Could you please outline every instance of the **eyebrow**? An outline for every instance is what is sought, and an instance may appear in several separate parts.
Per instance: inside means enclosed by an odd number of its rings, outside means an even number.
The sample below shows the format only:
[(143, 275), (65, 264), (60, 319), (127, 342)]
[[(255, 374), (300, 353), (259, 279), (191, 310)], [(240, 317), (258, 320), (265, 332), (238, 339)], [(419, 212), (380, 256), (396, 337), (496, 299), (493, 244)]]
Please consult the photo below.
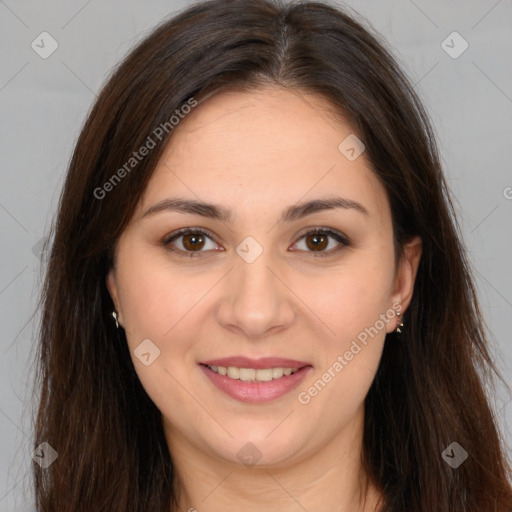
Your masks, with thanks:
[[(144, 218), (166, 211), (171, 211), (183, 213), (194, 214), (228, 223), (233, 222), (233, 216), (231, 211), (222, 206), (201, 201), (181, 199), (179, 198), (167, 198), (157, 203), (146, 210), (142, 217)], [(280, 222), (291, 222), (320, 211), (335, 209), (339, 208), (355, 210), (365, 215), (369, 215), (368, 211), (363, 205), (356, 201), (350, 199), (339, 197), (316, 199), (294, 205), (289, 207), (282, 212)]]

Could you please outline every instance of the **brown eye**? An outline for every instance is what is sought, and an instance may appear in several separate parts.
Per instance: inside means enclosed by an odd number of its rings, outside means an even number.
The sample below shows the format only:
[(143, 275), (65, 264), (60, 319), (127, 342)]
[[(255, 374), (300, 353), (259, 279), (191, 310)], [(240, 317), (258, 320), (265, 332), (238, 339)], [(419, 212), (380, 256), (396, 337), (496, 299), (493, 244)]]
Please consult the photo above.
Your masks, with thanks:
[[(301, 241), (304, 239), (305, 248), (299, 248), (299, 250), (309, 253), (313, 256), (329, 256), (350, 245), (349, 239), (341, 233), (328, 229), (323, 229), (317, 228), (302, 235), (299, 240)], [(335, 240), (334, 247), (326, 250), (329, 247), (331, 240)], [(295, 245), (299, 245), (298, 241)]]
[[(211, 236), (202, 230), (196, 229), (184, 228), (167, 236), (162, 242), (162, 245), (172, 252), (187, 256), (198, 256), (202, 253), (211, 249), (215, 250), (219, 247), (213, 240)], [(208, 247), (208, 243), (212, 244)]]
[(182, 243), (186, 250), (192, 251), (199, 250), (203, 247), (205, 243), (205, 239), (202, 234), (190, 234), (182, 235)]
[(306, 244), (308, 248), (314, 251), (320, 251), (325, 249), (328, 245), (328, 237), (322, 234), (318, 234), (314, 233), (316, 234), (311, 234), (306, 236)]

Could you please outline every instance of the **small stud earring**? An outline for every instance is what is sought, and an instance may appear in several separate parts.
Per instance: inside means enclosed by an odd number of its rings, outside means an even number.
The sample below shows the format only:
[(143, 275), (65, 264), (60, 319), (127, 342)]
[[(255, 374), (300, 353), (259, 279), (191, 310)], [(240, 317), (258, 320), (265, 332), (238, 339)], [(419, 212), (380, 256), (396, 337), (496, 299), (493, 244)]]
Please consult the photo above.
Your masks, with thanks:
[(112, 316), (114, 319), (116, 324), (116, 328), (119, 328), (118, 317), (118, 315), (116, 311), (115, 310), (112, 312)]
[[(404, 325), (404, 323), (403, 322), (399, 322), (397, 325), (396, 330), (397, 333), (401, 333), (401, 329)], [(398, 318), (399, 316), (400, 318), (401, 314), (398, 310), (397, 315)]]

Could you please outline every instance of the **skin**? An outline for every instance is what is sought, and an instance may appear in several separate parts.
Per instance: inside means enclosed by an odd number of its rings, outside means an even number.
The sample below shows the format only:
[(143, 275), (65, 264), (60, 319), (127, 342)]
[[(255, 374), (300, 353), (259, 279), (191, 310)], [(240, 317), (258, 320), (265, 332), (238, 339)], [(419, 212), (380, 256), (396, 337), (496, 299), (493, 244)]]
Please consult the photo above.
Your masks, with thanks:
[[(130, 222), (118, 241), (114, 267), (107, 276), (107, 285), (126, 333), (135, 368), (147, 393), (161, 411), (166, 438), (178, 476), (179, 509), (186, 511), (376, 511), (380, 491), (366, 479), (360, 463), (365, 397), (374, 378), (387, 333), (393, 331), (400, 320), (388, 314), (383, 327), (309, 403), (301, 404), (296, 395), (312, 386), (365, 329), (375, 325), (380, 316), (400, 303), (402, 314), (409, 306), (421, 252), (421, 242), (417, 237), (408, 244), (396, 272), (391, 213), (385, 189), (370, 168), (364, 154), (350, 162), (337, 147), (353, 130), (322, 97), (271, 86), (248, 92), (224, 91), (203, 101), (177, 126)], [(252, 357), (277, 356), (309, 362), (313, 368), (299, 387), (282, 397), (263, 404), (246, 404), (229, 397), (212, 385), (198, 366), (199, 361), (237, 355)], [(164, 211), (143, 218), (144, 212), (163, 199), (176, 196), (219, 204), (233, 211), (234, 220), (229, 223), (188, 213)], [(354, 209), (329, 209), (289, 222), (278, 222), (282, 210), (299, 202), (335, 195), (359, 202), (368, 210), (368, 216)], [(171, 252), (160, 243), (172, 232), (185, 227), (208, 229), (213, 235), (192, 258)], [(351, 243), (345, 247), (331, 237), (322, 258), (303, 232), (316, 227), (336, 229), (347, 236)], [(236, 253), (236, 247), (249, 235), (264, 249), (261, 255), (250, 265)], [(161, 354), (147, 367), (132, 353), (143, 339), (151, 339)], [(236, 455), (247, 442), (254, 443), (262, 457), (249, 468)], [(171, 243), (178, 250), (193, 252), (182, 236)]]

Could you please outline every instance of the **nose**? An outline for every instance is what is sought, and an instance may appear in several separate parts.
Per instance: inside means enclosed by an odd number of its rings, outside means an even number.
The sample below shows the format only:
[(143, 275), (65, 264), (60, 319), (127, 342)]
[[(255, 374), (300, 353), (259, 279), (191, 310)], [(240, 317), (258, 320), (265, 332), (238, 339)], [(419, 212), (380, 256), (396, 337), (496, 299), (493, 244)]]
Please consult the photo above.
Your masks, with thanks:
[(281, 267), (271, 258), (270, 251), (265, 251), (251, 264), (236, 254), (234, 261), (234, 266), (225, 278), (223, 292), (216, 311), (218, 323), (226, 329), (250, 339), (260, 339), (264, 337), (270, 332), (279, 332), (288, 328), (294, 321), (297, 309), (294, 303), (295, 297)]

